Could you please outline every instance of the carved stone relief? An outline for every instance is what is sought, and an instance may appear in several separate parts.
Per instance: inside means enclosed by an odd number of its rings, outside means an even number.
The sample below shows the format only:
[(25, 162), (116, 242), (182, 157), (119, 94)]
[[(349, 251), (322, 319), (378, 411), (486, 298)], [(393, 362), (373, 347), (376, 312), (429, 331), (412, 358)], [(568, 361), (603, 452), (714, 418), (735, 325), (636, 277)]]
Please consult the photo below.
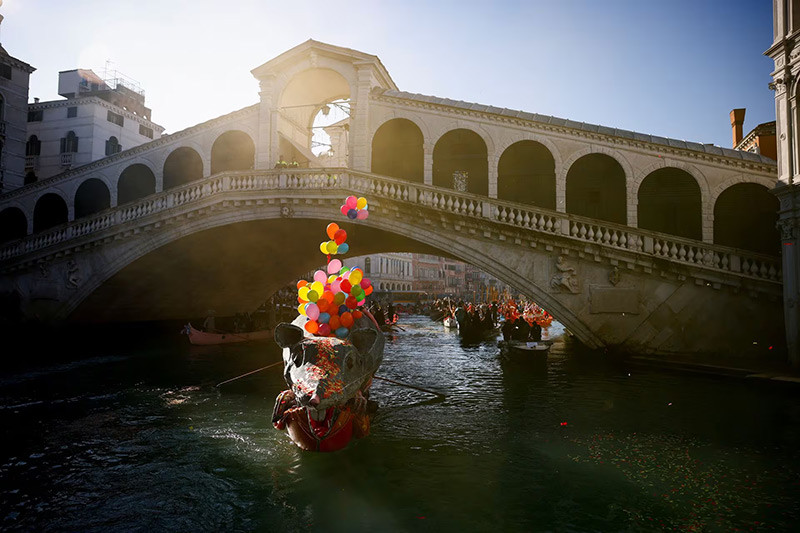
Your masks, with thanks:
[(572, 266), (568, 264), (563, 256), (558, 256), (555, 263), (556, 272), (550, 281), (551, 288), (560, 291), (576, 294), (580, 292), (580, 282), (576, 273), (576, 269)]

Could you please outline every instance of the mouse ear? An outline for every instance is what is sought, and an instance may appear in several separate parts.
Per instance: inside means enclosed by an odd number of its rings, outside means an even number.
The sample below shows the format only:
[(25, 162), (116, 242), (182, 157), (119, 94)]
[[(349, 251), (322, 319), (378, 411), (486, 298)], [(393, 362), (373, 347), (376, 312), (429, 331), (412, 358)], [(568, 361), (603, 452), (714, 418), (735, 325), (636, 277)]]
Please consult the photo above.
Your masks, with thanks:
[(304, 337), (304, 331), (295, 325), (283, 322), (277, 325), (274, 331), (274, 338), (277, 344), (282, 348), (290, 347), (300, 342)]
[(350, 335), (350, 341), (360, 353), (368, 353), (375, 343), (379, 334), (374, 328), (363, 328), (352, 331)]

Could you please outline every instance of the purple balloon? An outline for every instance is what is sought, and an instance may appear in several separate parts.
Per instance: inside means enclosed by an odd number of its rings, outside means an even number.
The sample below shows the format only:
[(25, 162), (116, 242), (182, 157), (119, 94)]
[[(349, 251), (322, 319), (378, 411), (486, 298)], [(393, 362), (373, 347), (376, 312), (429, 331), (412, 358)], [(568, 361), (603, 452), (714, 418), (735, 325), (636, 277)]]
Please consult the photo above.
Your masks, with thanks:
[(356, 219), (358, 214), (357, 210), (355, 209), (349, 209), (347, 213), (348, 218), (352, 219)]

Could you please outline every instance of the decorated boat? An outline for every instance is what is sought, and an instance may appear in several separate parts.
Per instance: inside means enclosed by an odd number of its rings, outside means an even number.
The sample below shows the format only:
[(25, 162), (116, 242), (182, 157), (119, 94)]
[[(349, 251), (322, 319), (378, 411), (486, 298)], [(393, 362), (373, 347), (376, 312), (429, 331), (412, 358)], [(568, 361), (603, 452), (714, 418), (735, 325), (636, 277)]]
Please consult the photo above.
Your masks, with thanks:
[(444, 327), (449, 329), (453, 329), (458, 328), (458, 324), (455, 318), (451, 316), (448, 316), (444, 318), (443, 323)]
[(184, 328), (183, 333), (187, 335), (191, 344), (196, 345), (214, 345), (264, 340), (268, 340), (273, 338), (273, 330), (264, 330), (248, 332), (231, 333), (215, 332), (205, 332), (194, 328), (191, 324), (187, 324)]

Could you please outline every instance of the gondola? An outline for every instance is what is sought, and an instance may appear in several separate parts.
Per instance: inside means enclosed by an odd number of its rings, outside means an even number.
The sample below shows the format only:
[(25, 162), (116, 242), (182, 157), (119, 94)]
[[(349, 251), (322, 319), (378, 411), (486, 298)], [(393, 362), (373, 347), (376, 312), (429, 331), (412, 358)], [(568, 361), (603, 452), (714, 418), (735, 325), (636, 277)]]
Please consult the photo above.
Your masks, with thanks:
[(514, 340), (508, 341), (502, 340), (497, 343), (501, 350), (501, 355), (510, 360), (521, 362), (528, 361), (536, 363), (546, 362), (549, 352), (551, 343), (536, 341), (522, 341)]
[(245, 342), (260, 340), (267, 340), (273, 338), (273, 330), (265, 330), (248, 332), (232, 333), (217, 333), (205, 332), (195, 329), (191, 324), (187, 324), (182, 332), (188, 335), (190, 343), (194, 345), (214, 345)]

